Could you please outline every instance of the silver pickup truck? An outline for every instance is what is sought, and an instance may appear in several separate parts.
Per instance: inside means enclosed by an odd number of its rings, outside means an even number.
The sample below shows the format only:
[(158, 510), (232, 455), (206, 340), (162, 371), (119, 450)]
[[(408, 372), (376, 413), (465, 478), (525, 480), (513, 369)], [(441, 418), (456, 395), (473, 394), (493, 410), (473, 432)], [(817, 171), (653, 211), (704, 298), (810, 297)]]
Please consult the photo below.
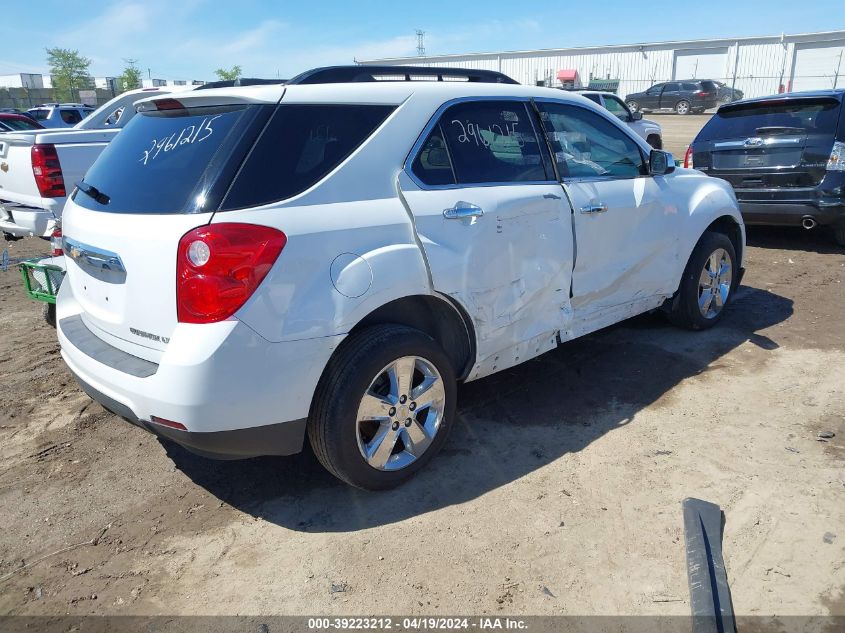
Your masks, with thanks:
[(6, 237), (22, 237), (29, 236), (50, 237), (60, 218), (67, 197), (105, 147), (136, 113), (131, 104), (141, 99), (171, 92), (172, 88), (152, 88), (129, 91), (109, 101), (72, 128), (35, 130), (0, 133), (0, 229)]

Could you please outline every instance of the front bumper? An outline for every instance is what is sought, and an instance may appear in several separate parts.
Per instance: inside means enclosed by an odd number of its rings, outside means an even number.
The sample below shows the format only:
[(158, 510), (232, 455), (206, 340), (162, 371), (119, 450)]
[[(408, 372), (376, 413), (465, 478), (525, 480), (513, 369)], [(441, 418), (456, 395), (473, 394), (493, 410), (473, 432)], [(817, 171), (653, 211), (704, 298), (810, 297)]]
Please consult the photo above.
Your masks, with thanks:
[[(94, 334), (85, 324), (74, 300), (63, 284), (57, 302), (57, 331), (63, 359), (85, 392), (115, 414), (157, 435), (168, 438), (201, 455), (225, 459), (270, 455), (289, 455), (300, 451), (304, 442), (305, 423), (317, 383), (332, 353), (344, 336), (338, 336), (277, 343), (268, 342), (238, 320), (205, 325), (179, 324), (158, 363), (145, 360), (114, 347)], [(179, 423), (187, 428), (183, 431), (153, 422), (154, 417)]]

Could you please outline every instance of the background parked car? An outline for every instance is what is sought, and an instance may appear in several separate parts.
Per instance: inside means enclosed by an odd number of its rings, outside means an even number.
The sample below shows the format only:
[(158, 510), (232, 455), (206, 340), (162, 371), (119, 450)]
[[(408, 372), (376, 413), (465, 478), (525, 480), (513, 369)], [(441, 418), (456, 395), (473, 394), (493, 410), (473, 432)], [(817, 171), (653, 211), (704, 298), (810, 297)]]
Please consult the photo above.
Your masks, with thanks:
[(43, 129), (43, 126), (29, 117), (19, 114), (4, 112), (0, 112), (0, 131), (22, 131), (39, 129)]
[(635, 133), (645, 140), (653, 147), (657, 149), (663, 149), (662, 130), (659, 124), (655, 121), (643, 118), (641, 112), (631, 112), (621, 98), (611, 92), (582, 90), (576, 92), (602, 106), (626, 123)]
[(845, 118), (842, 114), (843, 90), (783, 94), (723, 105), (701, 130), (686, 153), (684, 164), (728, 181), (733, 187), (745, 221), (749, 224), (792, 225), (812, 229), (818, 224), (832, 226), (838, 244), (845, 245)]
[(717, 93), (718, 102), (721, 104), (737, 101), (743, 99), (744, 93), (737, 89), (728, 86), (722, 82), (714, 81), (714, 82), (718, 88)]
[(624, 100), (632, 112), (662, 110), (672, 110), (679, 114), (684, 115), (694, 112), (702, 112), (708, 109), (715, 108), (718, 104), (718, 86), (713, 80), (679, 80), (669, 82), (659, 83), (654, 85), (644, 92), (629, 94)]
[(73, 127), (96, 109), (82, 104), (64, 104), (52, 103), (50, 104), (44, 104), (27, 110), (40, 124), (47, 128)]

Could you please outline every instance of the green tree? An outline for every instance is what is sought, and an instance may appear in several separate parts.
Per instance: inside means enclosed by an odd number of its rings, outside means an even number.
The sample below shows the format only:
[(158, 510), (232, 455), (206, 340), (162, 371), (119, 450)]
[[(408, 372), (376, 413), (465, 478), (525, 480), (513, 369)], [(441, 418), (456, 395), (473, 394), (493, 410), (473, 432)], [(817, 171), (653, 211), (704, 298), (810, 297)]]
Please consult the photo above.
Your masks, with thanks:
[(92, 60), (80, 55), (77, 50), (65, 49), (56, 47), (45, 49), (48, 56), (47, 61), (50, 71), (55, 98), (60, 101), (64, 100), (71, 101), (77, 98), (76, 91), (87, 88), (90, 83), (88, 70)]
[(137, 65), (137, 59), (124, 59), (126, 66), (122, 74), (118, 79), (118, 86), (122, 92), (139, 88), (141, 87), (142, 74)]
[(239, 65), (234, 65), (231, 69), (227, 70), (228, 69), (219, 68), (214, 71), (218, 78), (223, 81), (230, 80), (236, 80), (240, 78), (242, 70)]

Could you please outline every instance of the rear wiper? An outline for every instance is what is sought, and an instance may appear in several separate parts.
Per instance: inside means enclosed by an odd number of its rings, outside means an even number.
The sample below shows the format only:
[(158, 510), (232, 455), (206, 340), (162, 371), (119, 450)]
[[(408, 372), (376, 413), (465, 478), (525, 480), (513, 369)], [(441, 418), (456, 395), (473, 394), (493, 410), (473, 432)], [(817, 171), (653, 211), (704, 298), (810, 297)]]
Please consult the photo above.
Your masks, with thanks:
[(759, 134), (785, 134), (796, 133), (801, 134), (805, 132), (804, 128), (788, 126), (765, 126), (756, 128), (755, 132)]
[(103, 193), (93, 186), (83, 182), (76, 182), (76, 188), (93, 199), (97, 202), (103, 205), (107, 205), (110, 201), (110, 197)]

